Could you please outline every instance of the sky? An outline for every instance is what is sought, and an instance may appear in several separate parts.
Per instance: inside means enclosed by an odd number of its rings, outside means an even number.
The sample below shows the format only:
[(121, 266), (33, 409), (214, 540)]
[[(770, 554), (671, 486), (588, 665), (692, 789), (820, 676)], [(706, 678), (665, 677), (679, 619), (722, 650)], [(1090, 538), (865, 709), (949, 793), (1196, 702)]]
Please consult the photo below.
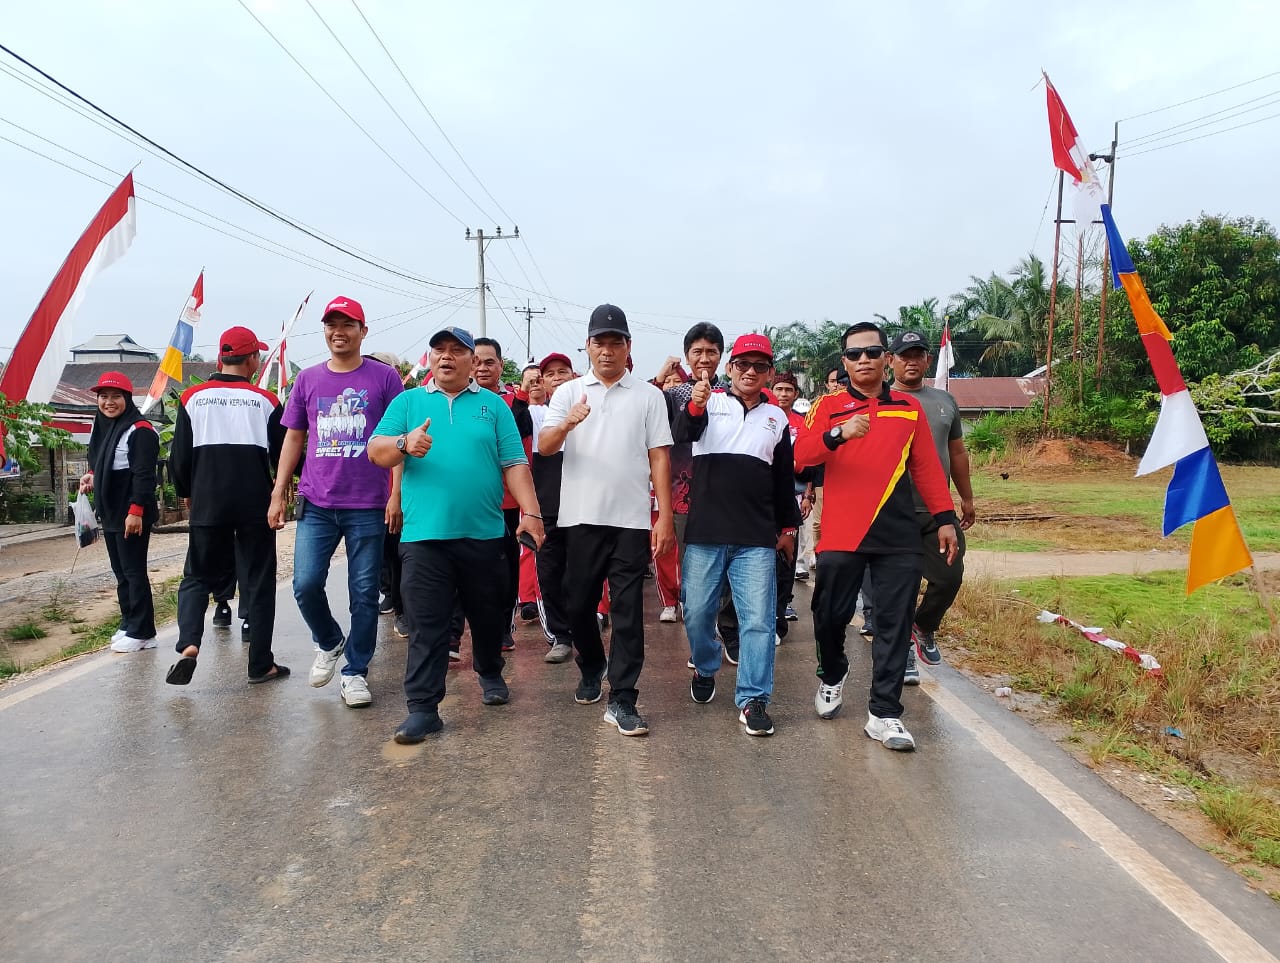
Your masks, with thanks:
[[(487, 331), (517, 360), (582, 346), (591, 307), (611, 301), (631, 318), (638, 370), (655, 371), (697, 320), (715, 320), (728, 339), (761, 326), (832, 319), (854, 323), (933, 296), (944, 302), (973, 276), (1007, 271), (1030, 251), (1051, 258), (1054, 178), (1040, 69), (1048, 70), (1089, 149), (1104, 152), (1120, 119), (1114, 215), (1128, 238), (1208, 213), (1280, 220), (1274, 161), (1280, 142), (1280, 8), (1264, 2), (1134, 2), (1094, 8), (994, 0), (927, 4), (765, 3), (413, 2), (409, 0), (72, 0), (7, 9), (0, 42), (153, 140), (242, 192), (414, 280), (360, 262), (266, 216), (30, 87), (46, 83), (0, 51), (0, 155), (5, 238), (0, 277), (8, 310), (0, 325), (0, 355), (6, 356), (70, 247), (123, 174), (138, 164), (138, 236), (126, 256), (96, 279), (75, 321), (71, 343), (114, 332), (161, 351), (199, 270), (205, 269), (205, 308), (194, 349), (207, 355), (224, 327), (247, 323), (270, 343), (309, 290), (312, 305), (289, 340), (294, 362), (322, 361), (321, 306), (339, 294), (362, 301), (370, 322), (365, 347), (416, 360), (433, 330), (458, 323), (479, 334), (475, 246), (464, 229), (521, 234), (488, 246)], [(525, 300), (538, 310), (525, 346)]]

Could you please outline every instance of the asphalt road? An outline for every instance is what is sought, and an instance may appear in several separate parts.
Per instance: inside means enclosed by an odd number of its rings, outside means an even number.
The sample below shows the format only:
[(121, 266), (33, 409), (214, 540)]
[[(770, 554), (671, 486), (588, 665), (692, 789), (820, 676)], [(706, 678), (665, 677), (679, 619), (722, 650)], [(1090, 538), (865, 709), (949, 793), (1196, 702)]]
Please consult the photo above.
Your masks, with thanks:
[(1280, 953), (1280, 907), (1117, 794), (1005, 709), (944, 666), (906, 696), (907, 722), (920, 744), (915, 754), (891, 753), (862, 735), (869, 647), (851, 630), (853, 669), (844, 714), (830, 722), (815, 718), (812, 634), (803, 620), (778, 652), (773, 738), (747, 738), (731, 703), (733, 668), (725, 666), (717, 699), (706, 707), (690, 702), (683, 629), (651, 622), (640, 704), (653, 733), (629, 740), (601, 721), (603, 707), (574, 704), (575, 666), (546, 666), (535, 627), (522, 628), (507, 673), (514, 699), (508, 707), (484, 708), (468, 663), (450, 673), (444, 732), (418, 747), (399, 747), (389, 738), (404, 712), (399, 683), (406, 643), (384, 631), (369, 679), (376, 703), (364, 711), (344, 707), (335, 681), (319, 691), (306, 685), (311, 647), (286, 585), (281, 592), (276, 652), (295, 674), (280, 683), (249, 687), (239, 638), (210, 633), (194, 683), (184, 690), (164, 684), (175, 632), (163, 632), (159, 650), (127, 656), (91, 655), (0, 689), (0, 959), (25, 961), (562, 960), (812, 959), (851, 960), (1270, 960)]

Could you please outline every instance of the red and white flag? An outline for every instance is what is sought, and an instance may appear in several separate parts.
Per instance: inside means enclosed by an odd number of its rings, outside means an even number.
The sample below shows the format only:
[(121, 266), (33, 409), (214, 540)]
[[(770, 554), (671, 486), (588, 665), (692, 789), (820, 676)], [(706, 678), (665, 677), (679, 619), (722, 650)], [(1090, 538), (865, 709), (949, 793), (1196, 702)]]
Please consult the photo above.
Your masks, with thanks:
[(286, 356), (285, 358), (287, 338), (305, 311), (310, 297), (315, 292), (309, 292), (297, 309), (291, 321), (283, 323), (278, 343), (271, 348), (256, 377), (256, 383), (265, 387), (271, 384), (271, 373), (274, 367), (278, 369), (275, 391), (280, 402), (285, 404), (290, 378)]
[(1076, 188), (1076, 225), (1079, 232), (1087, 231), (1095, 222), (1101, 222), (1101, 206), (1107, 202), (1107, 196), (1087, 151), (1080, 141), (1078, 133), (1059, 95), (1046, 73), (1042, 72), (1045, 82), (1049, 125), (1054, 165), (1071, 177)]
[(59, 381), (69, 348), (73, 318), (95, 276), (124, 254), (136, 236), (136, 205), (133, 178), (129, 173), (98, 212), (65, 259), (20, 336), (0, 380), (0, 390), (8, 399), (42, 403), (49, 402)]
[(943, 390), (948, 390), (949, 380), (949, 374), (955, 363), (953, 347), (949, 330), (949, 321), (944, 326), (942, 337), (937, 356), (937, 363), (934, 381), (934, 387)]

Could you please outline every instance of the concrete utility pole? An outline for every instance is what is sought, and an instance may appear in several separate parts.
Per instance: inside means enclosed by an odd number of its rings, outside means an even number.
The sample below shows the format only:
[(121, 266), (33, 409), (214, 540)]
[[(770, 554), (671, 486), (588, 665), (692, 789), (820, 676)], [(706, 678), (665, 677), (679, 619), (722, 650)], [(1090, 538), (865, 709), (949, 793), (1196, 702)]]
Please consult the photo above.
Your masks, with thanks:
[(533, 315), (545, 315), (546, 309), (531, 309), (528, 299), (526, 301), (526, 306), (523, 310), (526, 320), (526, 351), (529, 357), (529, 361), (533, 363), (534, 359), (531, 344), (531, 323)]
[(520, 237), (517, 225), (512, 235), (503, 235), (501, 227), (496, 227), (494, 235), (485, 236), (483, 229), (478, 229), (473, 236), (470, 228), (466, 229), (466, 240), (475, 241), (477, 245), (478, 272), (479, 316), (477, 336), (483, 337), (487, 336), (486, 308), (485, 258), (485, 250), (488, 243), (497, 240), (508, 240)]
[[(1100, 386), (1101, 381), (1104, 353), (1105, 327), (1108, 292), (1111, 285), (1109, 238), (1104, 245), (1104, 253), (1102, 270), (1103, 280), (1100, 298), (1097, 355), (1095, 370), (1095, 383)], [(1101, 155), (1090, 155), (1090, 159), (1101, 159), (1109, 165), (1108, 197), (1108, 208), (1113, 207), (1115, 169), (1118, 141), (1118, 120), (1114, 125), (1110, 154)]]

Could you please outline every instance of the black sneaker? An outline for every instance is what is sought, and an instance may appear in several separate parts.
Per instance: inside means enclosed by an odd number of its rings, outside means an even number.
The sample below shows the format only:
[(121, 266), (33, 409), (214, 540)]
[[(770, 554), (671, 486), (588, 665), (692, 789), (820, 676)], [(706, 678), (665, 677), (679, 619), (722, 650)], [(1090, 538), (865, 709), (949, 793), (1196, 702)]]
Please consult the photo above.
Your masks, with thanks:
[(916, 654), (913, 649), (909, 649), (903, 682), (904, 686), (918, 686), (921, 681), (920, 672), (917, 663)]
[(706, 704), (713, 700), (716, 689), (714, 676), (702, 676), (695, 669), (690, 686), (691, 697), (695, 703)]
[(923, 630), (913, 624), (912, 631), (912, 640), (920, 660), (927, 665), (934, 666), (938, 665), (942, 662), (941, 654), (935, 639), (935, 633)]
[(482, 703), (487, 706), (494, 706), (507, 704), (510, 700), (509, 688), (502, 677), (498, 675), (493, 677), (481, 677), (480, 682), (482, 693)]
[(437, 712), (411, 712), (394, 733), (394, 741), (399, 744), (415, 744), (423, 741), (428, 735), (442, 730), (443, 724)]
[(634, 706), (628, 702), (619, 701), (610, 703), (603, 719), (617, 728), (620, 734), (627, 736), (640, 736), (647, 735), (649, 730), (647, 725)]
[(584, 674), (575, 693), (575, 701), (579, 704), (585, 705), (597, 703), (602, 698), (602, 684), (607, 672), (607, 666), (596, 675), (588, 676)]
[(767, 712), (766, 702), (762, 699), (756, 698), (748, 701), (741, 711), (739, 721), (745, 725), (747, 734), (753, 736), (768, 736), (773, 734), (775, 730), (771, 719)]
[(506, 634), (502, 640), (501, 649), (504, 652), (514, 651), (516, 646), (513, 638), (510, 634)]
[(215, 606), (215, 610), (212, 621), (213, 626), (219, 628), (229, 628), (232, 620), (232, 615), (230, 607), (227, 601), (218, 601)]
[(875, 630), (873, 622), (869, 619), (865, 618), (859, 633), (869, 640), (875, 636)]
[(250, 627), (248, 621), (244, 620), (241, 627), (241, 635), (242, 643), (248, 644), (251, 640), (250, 631)]
[(724, 642), (724, 650), (726, 659), (733, 665), (738, 665), (739, 660), (740, 642)]
[(394, 604), (389, 596), (382, 596), (379, 606), (379, 614), (384, 615), (389, 614), (393, 614), (395, 610)]
[(410, 630), (406, 615), (402, 614), (396, 616), (393, 625), (393, 631), (396, 636), (402, 638), (408, 638)]
[(785, 621), (798, 621), (799, 617), (796, 611), (792, 605), (787, 605), (785, 609)]
[(520, 619), (528, 624), (539, 620), (539, 612), (536, 603), (532, 602), (525, 602), (520, 607)]

